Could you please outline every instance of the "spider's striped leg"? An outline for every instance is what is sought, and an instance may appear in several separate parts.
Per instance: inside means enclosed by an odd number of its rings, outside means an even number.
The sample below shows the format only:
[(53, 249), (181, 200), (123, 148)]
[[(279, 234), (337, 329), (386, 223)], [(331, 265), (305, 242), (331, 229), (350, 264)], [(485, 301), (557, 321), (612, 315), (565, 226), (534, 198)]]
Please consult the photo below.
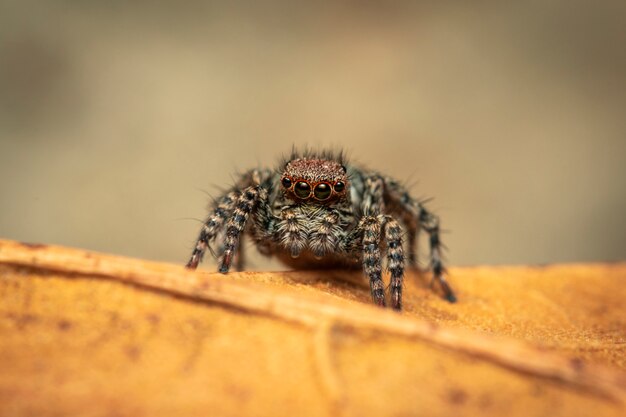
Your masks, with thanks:
[(232, 214), (227, 223), (224, 241), (224, 251), (219, 263), (219, 272), (226, 273), (229, 271), (236, 249), (240, 241), (241, 235), (245, 229), (247, 219), (251, 213), (258, 205), (260, 200), (267, 200), (267, 191), (263, 188), (259, 186), (252, 186), (244, 189), (235, 200), (235, 205)]
[(402, 291), (404, 271), (404, 258), (402, 237), (403, 231), (399, 223), (392, 217), (388, 215), (378, 215), (376, 216), (363, 216), (354, 232), (361, 236), (361, 243), (363, 263), (363, 268), (370, 281), (370, 286), (373, 302), (378, 305), (384, 307), (385, 303), (384, 284), (382, 278), (382, 264), (380, 247), (383, 237), (386, 244), (387, 268), (391, 275), (390, 285), (391, 307), (400, 311), (402, 307)]
[[(201, 261), (207, 249), (213, 253), (210, 245), (213, 240), (219, 237), (220, 244), (216, 251), (218, 255), (222, 255), (224, 251), (225, 240), (225, 233), (224, 226), (227, 220), (232, 217), (238, 200), (247, 189), (260, 184), (266, 187), (271, 183), (272, 171), (254, 169), (239, 175), (238, 179), (232, 190), (217, 200), (211, 213), (205, 222), (197, 239), (195, 247), (186, 267), (195, 270)], [(243, 263), (243, 259), (237, 263)]]
[(390, 178), (385, 178), (385, 187), (386, 195), (392, 203), (400, 208), (405, 216), (410, 216), (410, 220), (406, 222), (409, 226), (409, 248), (411, 252), (409, 256), (409, 261), (412, 265), (416, 260), (416, 242), (419, 231), (423, 229), (429, 234), (430, 248), (430, 264), (433, 271), (433, 280), (438, 282), (442, 289), (446, 299), (451, 302), (456, 302), (457, 298), (444, 276), (445, 270), (442, 263), (441, 256), (441, 244), (439, 234), (440, 230), (439, 225), (439, 218), (435, 215), (429, 212), (422, 204), (411, 197), (407, 190), (396, 181)]
[(372, 298), (375, 304), (385, 307), (384, 284), (382, 278), (382, 269), (380, 249), (381, 235), (383, 226), (381, 213), (384, 209), (384, 200), (383, 198), (384, 186), (383, 178), (378, 175), (372, 175), (364, 178), (364, 186), (361, 204), (361, 210), (363, 215), (357, 227), (357, 231), (362, 235), (362, 256), (363, 268), (370, 281), (370, 286)]
[(364, 187), (361, 204), (361, 209), (364, 215), (377, 215), (384, 212), (385, 210), (384, 192), (385, 184), (384, 179), (378, 175), (372, 175), (364, 178)]
[(382, 307), (386, 306), (384, 292), (384, 284), (382, 278), (382, 272), (380, 248), (381, 232), (381, 222), (378, 216), (364, 216), (359, 223), (356, 230), (362, 234), (363, 268), (365, 273), (368, 277), (370, 282), (371, 295), (374, 303)]
[(457, 299), (453, 291), (444, 276), (445, 269), (443, 266), (441, 258), (441, 244), (439, 236), (439, 218), (425, 209), (422, 205), (418, 203), (419, 212), (418, 217), (420, 223), (430, 236), (430, 251), (431, 265), (433, 272), (433, 279), (438, 281), (444, 293), (444, 297), (450, 302), (455, 303)]
[(395, 212), (406, 228), (408, 248), (408, 264), (412, 267), (416, 267), (418, 263), (418, 239), (420, 231), (420, 223), (417, 217), (417, 203), (410, 195), (404, 186), (397, 181), (390, 177), (384, 177), (384, 198), (390, 212)]
[(384, 226), (385, 238), (387, 249), (387, 268), (391, 274), (390, 285), (391, 307), (397, 310), (401, 310), (402, 306), (402, 292), (404, 269), (404, 255), (402, 237), (403, 231), (399, 223), (392, 217), (387, 215), (383, 217), (385, 222)]
[[(252, 213), (252, 218), (253, 224), (251, 228), (252, 233), (251, 238), (255, 240), (258, 248), (259, 243), (272, 237), (273, 230), (276, 218), (275, 218), (267, 201), (267, 191), (262, 187), (259, 192), (259, 197), (255, 207)], [(245, 247), (243, 236), (238, 241), (234, 259), (235, 265), (238, 271), (243, 271), (245, 268), (245, 262), (247, 257), (245, 255), (247, 251)], [(222, 248), (222, 254), (225, 248)]]
[(363, 264), (365, 272), (370, 279), (370, 286), (374, 302), (379, 305), (384, 306), (384, 286), (381, 276), (380, 244), (383, 232), (387, 250), (387, 268), (391, 274), (390, 288), (392, 308), (400, 310), (402, 306), (402, 290), (404, 270), (404, 258), (402, 242), (402, 229), (397, 221), (389, 215), (382, 214), (385, 210), (385, 203), (384, 199), (385, 185), (384, 179), (378, 175), (372, 175), (364, 179), (364, 189), (361, 209), (365, 215), (359, 224), (363, 237), (362, 243), (363, 253)]
[(230, 217), (233, 210), (239, 193), (233, 190), (217, 200), (216, 206), (212, 213), (205, 222), (201, 230), (194, 249), (186, 267), (192, 269), (196, 269), (203, 257), (206, 250), (211, 248), (209, 246), (211, 242), (217, 235), (228, 217)]

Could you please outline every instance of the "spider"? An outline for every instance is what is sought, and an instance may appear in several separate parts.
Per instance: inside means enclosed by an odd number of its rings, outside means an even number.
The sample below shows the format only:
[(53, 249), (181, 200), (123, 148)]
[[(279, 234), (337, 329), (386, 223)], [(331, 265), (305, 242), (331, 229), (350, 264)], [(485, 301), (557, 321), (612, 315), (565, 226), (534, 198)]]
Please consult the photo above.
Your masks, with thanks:
[(402, 291), (405, 262), (403, 238), (407, 237), (409, 253), (408, 262), (411, 267), (417, 265), (416, 244), (419, 231), (423, 228), (430, 236), (430, 263), (433, 273), (433, 280), (439, 283), (447, 300), (454, 303), (457, 299), (445, 278), (441, 257), (438, 217), (427, 210), (421, 202), (414, 199), (400, 183), (392, 178), (346, 163), (342, 153), (306, 151), (300, 154), (293, 150), (291, 157), (282, 161), (278, 170), (253, 169), (239, 176), (234, 186), (215, 201), (210, 214), (203, 225), (186, 268), (196, 269), (207, 249), (219, 259), (219, 272), (229, 272), (234, 259), (238, 270), (243, 269), (242, 234), (248, 234), (262, 254), (269, 256), (273, 255), (294, 268), (362, 267), (369, 280), (373, 303), (386, 307), (381, 250), (387, 255), (386, 267), (390, 274), (389, 288), (391, 307), (397, 310), (402, 309)]

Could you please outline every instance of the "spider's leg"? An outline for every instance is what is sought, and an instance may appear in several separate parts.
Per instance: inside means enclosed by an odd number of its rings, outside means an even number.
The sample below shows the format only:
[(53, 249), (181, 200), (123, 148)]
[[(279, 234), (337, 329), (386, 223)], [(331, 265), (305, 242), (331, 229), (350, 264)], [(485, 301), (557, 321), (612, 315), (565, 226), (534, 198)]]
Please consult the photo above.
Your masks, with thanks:
[(266, 183), (263, 187), (265, 191), (259, 195), (259, 200), (255, 209), (252, 213), (251, 226), (249, 230), (251, 238), (253, 241), (257, 250), (264, 255), (269, 257), (272, 253), (272, 246), (278, 239), (276, 232), (277, 226), (279, 219), (275, 214), (269, 201), (271, 192), (271, 184)]
[(196, 269), (207, 249), (216, 255), (210, 245), (213, 240), (219, 238), (219, 246), (217, 249), (217, 256), (223, 255), (226, 237), (224, 227), (227, 220), (232, 217), (237, 201), (241, 196), (244, 191), (248, 188), (262, 184), (267, 187), (271, 183), (272, 171), (268, 170), (253, 169), (239, 175), (236, 183), (231, 190), (216, 201), (213, 211), (208, 217), (201, 230), (193, 252), (186, 266), (187, 268)]
[(232, 213), (232, 216), (228, 219), (224, 241), (224, 250), (219, 265), (219, 272), (226, 273), (229, 271), (235, 252), (240, 240), (241, 235), (245, 228), (247, 220), (250, 214), (256, 207), (260, 199), (267, 199), (267, 191), (258, 185), (245, 188), (239, 195), (235, 201), (235, 206)]
[(441, 244), (439, 234), (439, 218), (427, 210), (423, 204), (413, 198), (404, 187), (394, 180), (390, 178), (385, 178), (385, 194), (391, 203), (401, 208), (404, 214), (410, 216), (408, 235), (409, 239), (409, 248), (410, 250), (409, 261), (412, 265), (416, 260), (416, 243), (419, 230), (424, 229), (429, 235), (430, 239), (430, 262), (433, 273), (433, 279), (439, 283), (444, 293), (444, 297), (450, 302), (454, 302), (457, 300), (455, 295), (444, 276), (445, 269), (443, 266), (441, 258)]
[(370, 281), (370, 286), (373, 302), (380, 306), (385, 306), (384, 285), (382, 278), (382, 269), (380, 247), (384, 216), (381, 215), (384, 209), (384, 201), (383, 197), (384, 187), (384, 183), (382, 177), (375, 175), (364, 178), (364, 186), (361, 204), (361, 209), (363, 216), (359, 222), (355, 231), (361, 235), (361, 244), (363, 268)]
[(211, 250), (209, 244), (217, 235), (224, 224), (226, 219), (231, 216), (232, 211), (234, 208), (235, 202), (239, 193), (236, 191), (231, 191), (222, 197), (217, 201), (217, 205), (210, 216), (206, 220), (201, 230), (194, 249), (186, 267), (192, 269), (196, 269), (198, 265), (201, 261), (207, 249)]
[(379, 216), (363, 216), (358, 225), (356, 231), (362, 234), (362, 244), (363, 268), (365, 273), (369, 279), (372, 298), (374, 303), (382, 307), (385, 307), (384, 286), (382, 278), (382, 272), (380, 248), (381, 232), (381, 222)]
[[(278, 219), (274, 214), (268, 201), (269, 195), (268, 188), (269, 184), (267, 182), (260, 186), (258, 200), (252, 212), (252, 225), (245, 231), (250, 233), (250, 237), (262, 254), (263, 252), (263, 244), (274, 237), (276, 224)], [(235, 264), (238, 271), (243, 271), (246, 258), (244, 251), (247, 251), (244, 244), (244, 240), (240, 238), (235, 255)]]
[(364, 178), (364, 187), (361, 204), (361, 210), (364, 215), (377, 215), (384, 212), (385, 210), (384, 192), (385, 184), (384, 179), (378, 175), (372, 175)]
[(404, 269), (404, 255), (402, 237), (403, 231), (399, 223), (392, 217), (386, 214), (384, 227), (385, 235), (385, 239), (387, 247), (387, 268), (391, 274), (390, 283), (391, 304), (393, 309), (401, 310), (402, 306), (402, 292)]
[(411, 267), (416, 267), (418, 262), (417, 255), (418, 238), (420, 231), (420, 224), (417, 218), (416, 202), (402, 185), (392, 178), (388, 177), (383, 177), (384, 187), (384, 197), (387, 208), (386, 213), (389, 214), (393, 213), (398, 216), (402, 223), (406, 228), (407, 233), (408, 251), (408, 262)]
[(374, 304), (385, 307), (384, 285), (382, 278), (382, 265), (380, 249), (380, 244), (383, 237), (386, 243), (387, 261), (387, 268), (391, 275), (390, 285), (391, 307), (397, 310), (402, 310), (402, 292), (404, 269), (404, 256), (402, 242), (402, 229), (399, 223), (392, 217), (388, 215), (378, 215), (376, 216), (364, 216), (359, 223), (355, 231), (362, 236), (363, 266), (365, 274), (369, 277), (372, 297)]
[(445, 269), (443, 266), (441, 258), (441, 244), (439, 234), (439, 218), (425, 209), (422, 205), (418, 203), (419, 211), (418, 217), (419, 221), (422, 226), (430, 236), (430, 251), (431, 265), (433, 272), (433, 279), (438, 281), (444, 293), (445, 298), (450, 302), (456, 302), (457, 299), (453, 291), (444, 276)]

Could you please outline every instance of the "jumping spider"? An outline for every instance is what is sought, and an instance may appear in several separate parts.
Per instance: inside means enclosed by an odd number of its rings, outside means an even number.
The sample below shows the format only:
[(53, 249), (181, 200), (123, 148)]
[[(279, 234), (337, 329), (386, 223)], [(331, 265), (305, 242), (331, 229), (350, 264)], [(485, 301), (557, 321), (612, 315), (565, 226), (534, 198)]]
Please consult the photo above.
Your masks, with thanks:
[[(274, 255), (295, 268), (346, 266), (356, 267), (361, 265), (370, 282), (371, 294), (375, 304), (385, 307), (385, 288), (382, 278), (381, 248), (385, 251), (391, 277), (389, 286), (391, 306), (398, 311), (402, 306), (402, 290), (405, 261), (403, 242), (405, 227), (409, 252), (408, 261), (410, 266), (416, 266), (416, 243), (419, 231), (423, 228), (430, 235), (430, 259), (434, 279), (439, 283), (447, 300), (453, 303), (457, 299), (443, 275), (439, 234), (439, 220), (394, 179), (345, 163), (341, 153), (307, 151), (300, 155), (293, 151), (291, 158), (282, 163), (278, 171), (267, 169), (253, 169), (239, 176), (234, 187), (215, 201), (211, 213), (203, 225), (187, 267), (193, 269), (197, 267), (207, 249), (219, 257), (219, 271), (227, 274), (237, 253), (236, 263), (239, 270), (243, 268), (242, 234), (247, 232), (263, 255)], [(218, 244), (216, 254), (211, 245), (215, 240)]]

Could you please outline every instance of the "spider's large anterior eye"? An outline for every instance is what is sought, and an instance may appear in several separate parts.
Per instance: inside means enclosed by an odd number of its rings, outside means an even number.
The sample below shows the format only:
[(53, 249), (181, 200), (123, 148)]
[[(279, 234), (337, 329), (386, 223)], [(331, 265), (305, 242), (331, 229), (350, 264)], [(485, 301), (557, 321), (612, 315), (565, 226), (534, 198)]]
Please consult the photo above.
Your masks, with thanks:
[(287, 189), (291, 187), (292, 183), (291, 179), (287, 177), (284, 177), (281, 182), (283, 186), (283, 187), (287, 188)]
[(325, 200), (330, 197), (331, 193), (331, 188), (329, 184), (324, 183), (320, 183), (315, 187), (314, 192), (315, 197), (319, 200)]
[(301, 181), (295, 184), (295, 194), (300, 198), (304, 199), (309, 197), (311, 188), (309, 184), (307, 182)]
[(340, 193), (345, 189), (345, 183), (341, 181), (337, 181), (339, 182), (335, 183), (334, 188), (335, 192)]

